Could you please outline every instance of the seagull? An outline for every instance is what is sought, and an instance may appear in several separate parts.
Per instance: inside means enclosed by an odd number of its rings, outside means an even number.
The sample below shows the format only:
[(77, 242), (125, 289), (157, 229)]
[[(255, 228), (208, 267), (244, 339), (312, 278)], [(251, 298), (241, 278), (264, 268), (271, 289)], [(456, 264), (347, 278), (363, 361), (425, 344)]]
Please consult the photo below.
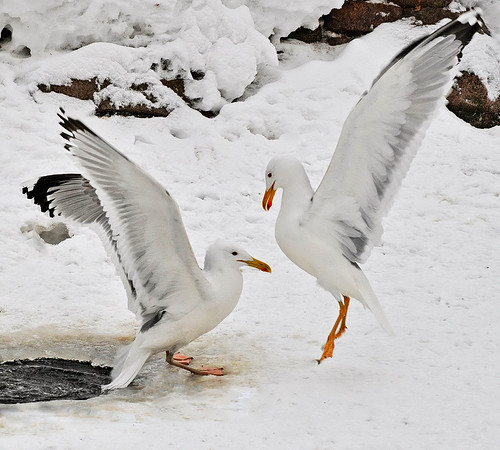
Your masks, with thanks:
[(91, 226), (96, 230), (113, 260), (127, 292), (128, 308), (135, 313), (140, 325), (134, 341), (119, 351), (112, 373), (112, 381), (103, 387), (104, 391), (127, 387), (131, 383), (147, 360), (154, 354), (165, 351), (167, 363), (200, 375), (223, 375), (222, 370), (217, 368), (196, 369), (188, 366), (190, 358), (176, 353), (179, 349), (216, 327), (235, 307), (241, 294), (243, 282), (241, 267), (247, 266), (271, 273), (269, 265), (254, 258), (238, 245), (218, 240), (207, 249), (203, 270), (198, 266), (183, 224), (178, 204), (158, 182), (80, 121), (66, 116), (61, 107), (60, 122), (65, 131), (60, 134), (68, 142), (64, 145), (76, 159), (85, 174), (57, 174), (40, 177), (33, 185), (23, 187), (23, 193), (51, 217), (60, 216), (80, 224)]
[(339, 314), (329, 335), (318, 363), (332, 356), (335, 342), (346, 330), (346, 319), (351, 297), (358, 300), (373, 313), (380, 324), (387, 332), (392, 333), (391, 327), (369, 282), (358, 264), (366, 261), (375, 245), (379, 245), (382, 233), (382, 218), (387, 212), (417, 150), (420, 145), (433, 113), (444, 98), (445, 92), (451, 81), (451, 71), (460, 58), (462, 50), (482, 24), (478, 11), (470, 10), (432, 33), (414, 42), (398, 54), (381, 73), (350, 113), (344, 124), (332, 159), (318, 188), (314, 191), (304, 168), (298, 160), (289, 156), (276, 156), (267, 165), (265, 174), (266, 188), (261, 205), (266, 211), (270, 209), (277, 189), (282, 189), (281, 207), (275, 224), (275, 237), (279, 246), (288, 258), (303, 270), (316, 278), (319, 285), (332, 294), (339, 304)]

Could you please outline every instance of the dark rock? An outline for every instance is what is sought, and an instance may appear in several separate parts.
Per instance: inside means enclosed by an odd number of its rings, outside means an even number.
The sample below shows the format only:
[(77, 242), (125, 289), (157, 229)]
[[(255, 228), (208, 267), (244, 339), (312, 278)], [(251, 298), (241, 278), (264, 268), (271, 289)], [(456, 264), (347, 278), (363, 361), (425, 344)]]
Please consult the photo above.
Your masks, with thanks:
[(43, 85), (45, 84), (38, 85), (39, 90), (46, 93), (51, 92), (61, 93), (65, 95), (83, 100), (93, 100), (94, 93), (110, 84), (108, 83), (102, 86), (98, 82), (96, 77), (89, 80), (85, 80), (71, 79), (71, 83), (68, 85)]
[(171, 112), (173, 110), (165, 107), (152, 107), (144, 103), (145, 104), (140, 103), (135, 105), (130, 104), (128, 105), (116, 105), (108, 99), (104, 99), (99, 103), (97, 104), (95, 114), (98, 116), (109, 116), (114, 115), (131, 116), (147, 118), (150, 117), (167, 117)]
[(163, 58), (160, 59), (160, 64), (161, 70), (166, 71), (172, 71), (172, 63), (169, 59)]
[(451, 4), (452, 0), (391, 0), (391, 2), (399, 6), (404, 7), (409, 7), (418, 9), (427, 7), (434, 8), (447, 8)]
[[(155, 106), (159, 101), (152, 92), (148, 83), (144, 83), (132, 84), (129, 89), (139, 92), (144, 96), (145, 102), (134, 105), (115, 105), (109, 98), (105, 98), (96, 104), (96, 115), (101, 116), (119, 115), (143, 117), (167, 117), (173, 109), (163, 105)], [(85, 80), (71, 79), (69, 85), (49, 85), (41, 84), (37, 86), (43, 93), (54, 92), (59, 93), (83, 100), (90, 100), (94, 101), (94, 94), (99, 92), (108, 86), (112, 84), (109, 80), (104, 80), (101, 84), (96, 77), (89, 80)], [(196, 109), (196, 100), (188, 98), (185, 94), (185, 81), (178, 77), (173, 79), (159, 79), (163, 86), (170, 89), (185, 101), (190, 106)], [(205, 74), (200, 71), (194, 73), (199, 79), (203, 78)], [(202, 114), (210, 116), (213, 113), (200, 111)], [(169, 60), (162, 60), (164, 65)]]
[[(355, 38), (366, 34), (382, 23), (395, 21), (404, 18), (412, 18), (420, 24), (433, 24), (445, 18), (454, 19), (460, 14), (448, 10), (452, 0), (394, 0), (383, 3), (372, 3), (366, 0), (347, 0), (340, 9), (334, 9), (328, 14), (318, 19), (319, 26), (314, 30), (300, 28), (281, 40), (295, 39), (308, 43), (321, 42), (333, 45), (344, 44)], [(465, 73), (457, 79), (452, 91), (448, 98), (448, 108), (458, 116), (472, 125), (479, 128), (486, 128), (500, 125), (500, 98), (492, 102), (487, 96), (486, 88), (477, 75), (470, 73)], [(485, 33), (489, 34), (488, 29), (482, 29)]]
[(198, 81), (203, 79), (205, 76), (205, 72), (204, 72), (201, 70), (193, 70), (190, 72), (193, 79)]
[(429, 25), (434, 24), (445, 18), (453, 19), (457, 17), (459, 13), (454, 13), (447, 9), (430, 7), (423, 7), (419, 9), (407, 8), (403, 8), (403, 17), (413, 17), (417, 21), (425, 25)]
[(323, 42), (323, 32), (322, 27), (318, 27), (314, 31), (304, 27), (301, 27), (293, 32), (286, 38), (290, 39), (294, 39), (299, 40), (303, 42), (308, 43)]
[(370, 32), (382, 23), (392, 22), (404, 18), (412, 18), (422, 24), (433, 24), (445, 18), (454, 19), (459, 15), (447, 9), (452, 0), (398, 0), (382, 3), (373, 3), (367, 0), (347, 0), (340, 9), (332, 9), (331, 12), (318, 19), (319, 27), (313, 30), (302, 27), (294, 31), (281, 40), (296, 39), (308, 43), (321, 42), (336, 45), (344, 44), (355, 38), (366, 34)]
[[(139, 117), (167, 117), (173, 109), (163, 106), (151, 106), (147, 104), (147, 100), (153, 104), (157, 103), (157, 98), (148, 91), (150, 86), (147, 83), (131, 84), (130, 89), (139, 92), (144, 96), (145, 100), (144, 104), (130, 105), (114, 105), (109, 99), (105, 98), (96, 105), (96, 115), (101, 116), (107, 116), (116, 114), (121, 115), (131, 115)], [(95, 77), (89, 80), (84, 80), (72, 79), (69, 85), (47, 85), (41, 84), (37, 87), (44, 93), (53, 92), (59, 93), (83, 100), (94, 100), (94, 94), (105, 88), (112, 83), (108, 80), (104, 80), (101, 84)], [(189, 104), (189, 99), (184, 96), (184, 81), (180, 79), (174, 80), (161, 80), (162, 84), (172, 90)]]
[(349, 36), (359, 36), (370, 32), (382, 23), (395, 21), (403, 17), (403, 9), (395, 5), (380, 3), (372, 3), (364, 1), (359, 1), (347, 0), (340, 9), (333, 9), (330, 13), (323, 17), (323, 30)]
[(500, 125), (500, 97), (494, 100), (489, 99), (487, 93), (487, 89), (476, 74), (468, 72), (463, 72), (461, 76), (456, 78), (454, 85), (451, 92), (447, 98), (448, 102), (447, 106), (449, 110), (465, 121), (478, 128), (489, 128)]
[(0, 36), (0, 46), (9, 42), (12, 40), (12, 35), (13, 29), (11, 25), (7, 23), (1, 31)]
[(175, 78), (177, 79), (172, 79), (170, 80), (166, 79), (162, 79), (160, 80), (163, 85), (169, 88), (175, 92), (181, 98), (188, 103), (191, 101), (185, 96), (185, 87), (184, 80), (179, 78)]

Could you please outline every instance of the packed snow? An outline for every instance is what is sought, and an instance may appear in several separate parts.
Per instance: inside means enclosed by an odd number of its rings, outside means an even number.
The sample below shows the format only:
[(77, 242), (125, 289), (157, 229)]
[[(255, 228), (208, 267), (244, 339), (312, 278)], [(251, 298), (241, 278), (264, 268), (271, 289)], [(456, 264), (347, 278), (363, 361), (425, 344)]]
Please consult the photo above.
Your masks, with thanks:
[[(293, 43), (284, 44), (281, 63), (266, 37), (275, 17), (275, 28), (285, 30), (310, 20), (308, 14), (343, 2), (314, 0), (307, 12), (291, 6), (282, 14), (258, 2), (207, 0), (176, 2), (123, 2), (47, 0), (44, 6), (5, 0), (0, 18), (13, 27), (13, 41), (0, 49), (0, 151), (2, 231), (0, 238), (0, 360), (51, 357), (91, 360), (95, 364), (112, 365), (116, 350), (134, 337), (137, 323), (127, 308), (125, 291), (97, 236), (89, 228), (70, 226), (71, 237), (57, 245), (45, 244), (35, 229), (55, 223), (21, 194), (22, 183), (46, 174), (78, 171), (64, 144), (56, 114), (61, 105), (163, 183), (178, 203), (199, 265), (209, 244), (221, 237), (237, 242), (274, 269), (271, 275), (245, 269), (243, 294), (234, 312), (215, 329), (182, 350), (195, 358), (192, 365), (224, 366), (225, 377), (196, 377), (167, 365), (160, 354), (148, 362), (130, 387), (86, 401), (64, 401), (0, 406), (0, 449), (67, 448), (295, 448), (322, 449), (401, 448), (493, 448), (498, 442), (500, 392), (498, 388), (500, 313), (497, 303), (500, 266), (500, 127), (482, 130), (473, 128), (440, 106), (384, 225), (383, 245), (374, 250), (364, 269), (396, 334), (389, 337), (358, 301), (351, 304), (345, 335), (337, 343), (333, 357), (318, 365), (315, 361), (339, 311), (334, 299), (280, 252), (273, 235), (278, 207), (266, 213), (261, 208), (266, 163), (273, 155), (292, 154), (304, 163), (315, 188), (320, 182), (347, 114), (386, 63), (407, 43), (438, 26), (416, 27), (408, 20), (380, 26), (368, 35), (336, 49)], [(36, 89), (38, 83), (106, 73), (118, 77), (154, 77), (149, 64), (162, 55), (174, 55), (183, 69), (212, 71), (199, 92), (208, 107), (221, 108), (218, 116), (209, 120), (174, 97), (176, 108), (167, 118), (94, 117), (94, 103)], [(477, 35), (464, 55), (461, 67), (472, 67), (488, 81), (491, 96), (499, 82), (497, 40)], [(32, 58), (19, 59), (11, 52), (20, 45), (31, 47)], [(46, 33), (34, 33), (35, 23), (45, 24)]]

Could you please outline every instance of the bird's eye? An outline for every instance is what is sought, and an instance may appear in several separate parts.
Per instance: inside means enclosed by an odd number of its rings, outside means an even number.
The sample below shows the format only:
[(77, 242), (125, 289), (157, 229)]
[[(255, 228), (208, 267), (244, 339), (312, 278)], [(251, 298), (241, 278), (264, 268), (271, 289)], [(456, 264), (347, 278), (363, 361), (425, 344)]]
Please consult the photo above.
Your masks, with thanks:
[(272, 177), (272, 173), (270, 172), (267, 174), (268, 178), (271, 178)]
[(233, 256), (237, 256), (238, 254), (238, 252), (234, 251), (232, 253)]

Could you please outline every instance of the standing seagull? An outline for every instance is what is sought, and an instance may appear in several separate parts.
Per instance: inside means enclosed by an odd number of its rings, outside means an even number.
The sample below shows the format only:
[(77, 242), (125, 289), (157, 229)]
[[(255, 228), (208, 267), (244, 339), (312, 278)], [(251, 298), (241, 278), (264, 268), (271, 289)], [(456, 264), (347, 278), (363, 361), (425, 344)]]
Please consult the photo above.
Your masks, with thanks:
[(468, 11), (430, 35), (415, 42), (398, 54), (382, 72), (351, 112), (344, 124), (333, 157), (321, 183), (315, 193), (300, 161), (290, 157), (276, 157), (268, 163), (265, 174), (266, 190), (262, 204), (264, 210), (269, 210), (277, 189), (283, 189), (280, 211), (276, 222), (275, 235), (278, 244), (287, 257), (305, 271), (317, 278), (319, 284), (331, 293), (339, 303), (340, 312), (325, 344), (323, 353), (318, 362), (332, 356), (335, 339), (342, 335), (346, 328), (346, 317), (351, 296), (355, 298), (372, 311), (384, 329), (390, 332), (390, 327), (375, 293), (358, 264), (366, 261), (374, 245), (379, 245), (382, 232), (381, 219), (388, 210), (427, 129), (432, 114), (443, 99), (445, 91), (451, 80), (451, 69), (457, 64), (463, 48), (482, 24), (478, 12)]
[(78, 120), (67, 118), (61, 108), (61, 125), (67, 131), (60, 134), (69, 142), (65, 146), (76, 158), (89, 179), (79, 174), (56, 174), (39, 178), (33, 186), (22, 188), (24, 193), (52, 217), (58, 215), (85, 225), (95, 226), (108, 251), (112, 256), (127, 292), (129, 308), (140, 321), (140, 328), (133, 343), (119, 351), (112, 375), (112, 382), (102, 388), (108, 390), (126, 387), (131, 383), (150, 356), (166, 350), (168, 363), (202, 375), (221, 375), (221, 369), (195, 369), (188, 366), (189, 358), (173, 356), (177, 350), (216, 327), (235, 307), (241, 294), (243, 281), (240, 269), (244, 264), (268, 273), (272, 271), (267, 264), (251, 257), (246, 251), (235, 245), (218, 241), (208, 248), (203, 271), (198, 266), (183, 225), (177, 203), (158, 182)]

